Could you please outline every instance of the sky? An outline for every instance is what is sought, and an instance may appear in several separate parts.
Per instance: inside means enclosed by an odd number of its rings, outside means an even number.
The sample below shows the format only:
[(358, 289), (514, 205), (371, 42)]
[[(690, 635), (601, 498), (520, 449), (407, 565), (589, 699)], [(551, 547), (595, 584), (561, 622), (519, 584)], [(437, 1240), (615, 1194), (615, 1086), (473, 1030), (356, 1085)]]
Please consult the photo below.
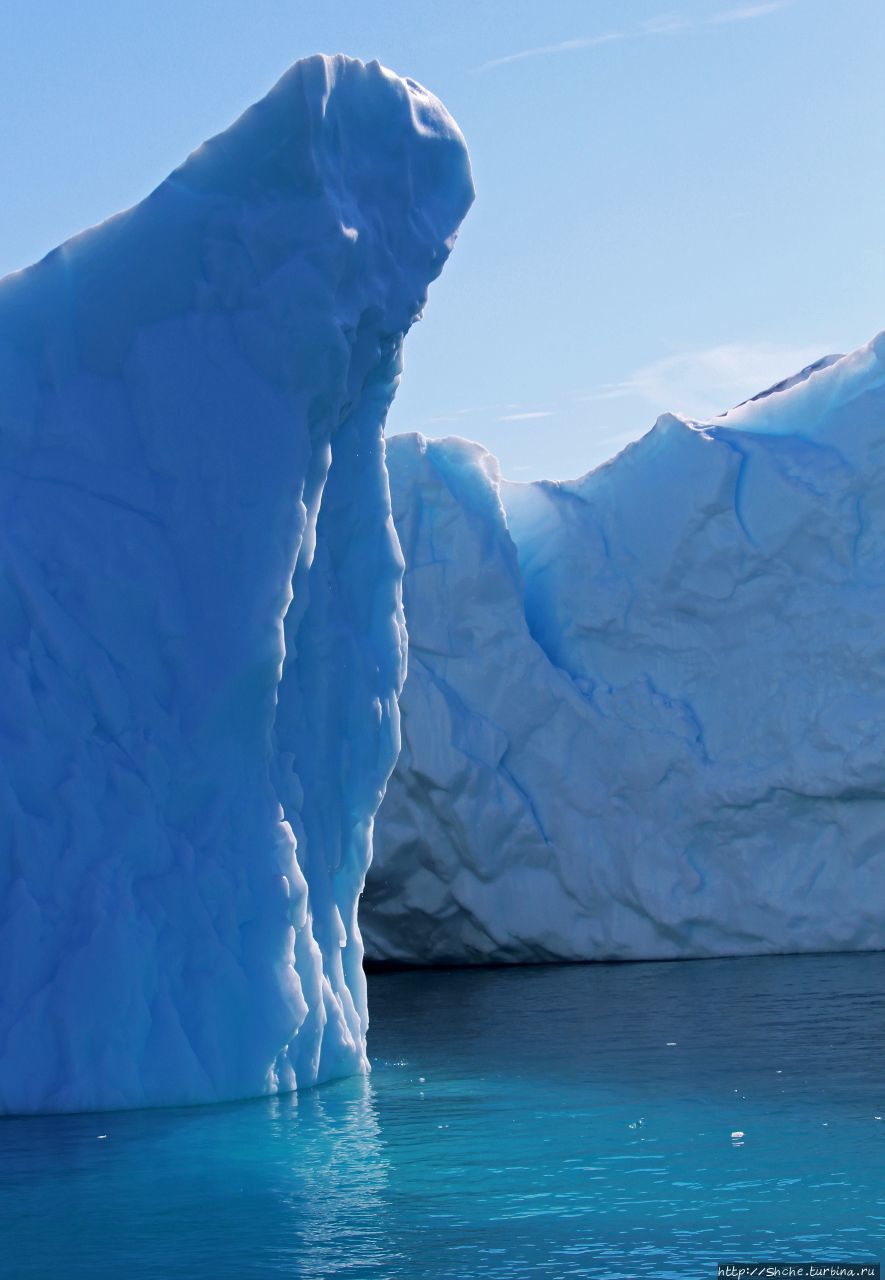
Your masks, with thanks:
[(0, 275), (36, 260), (66, 237), (141, 199), (201, 141), (224, 128), (297, 58), (319, 51), (375, 59), (433, 89), (459, 122), (471, 152), (478, 197), (421, 321), (407, 337), (403, 378), (387, 429), (478, 439), (500, 458), (504, 475), (516, 480), (575, 477), (602, 462), (669, 410), (702, 419), (724, 410), (826, 353), (852, 350), (885, 326), (885, 0), (385, 0), (42, 0), (3, 6), (0, 21)]

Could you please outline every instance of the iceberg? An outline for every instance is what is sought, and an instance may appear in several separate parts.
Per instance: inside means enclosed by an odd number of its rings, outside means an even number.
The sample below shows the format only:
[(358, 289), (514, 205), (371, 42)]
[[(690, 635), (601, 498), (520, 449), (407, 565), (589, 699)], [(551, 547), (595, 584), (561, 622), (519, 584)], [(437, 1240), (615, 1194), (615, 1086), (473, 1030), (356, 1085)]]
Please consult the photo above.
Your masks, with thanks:
[(371, 850), (373, 819), (398, 748), (397, 696), (405, 662), (400, 553), (391, 522), (382, 426), (399, 377), (401, 345), (447, 255), (473, 194), (466, 148), (456, 125), (432, 94), (374, 63), (317, 56), (296, 64), (261, 102), (195, 152), (145, 200), (0, 283), (0, 1112), (21, 1113), (153, 1106), (233, 1099), (294, 1088), (365, 1069), (366, 1000), (356, 908)]
[(403, 748), (376, 824), (375, 855), (360, 916), (368, 955), (377, 960), (421, 963), (639, 959), (885, 948), (885, 333), (851, 356), (826, 358), (710, 423), (663, 415), (649, 433), (607, 464), (571, 483), (504, 483), (495, 459), (475, 443), (402, 436), (387, 445), (394, 517), (405, 556), (404, 605), (409, 634), (409, 672), (400, 702)]

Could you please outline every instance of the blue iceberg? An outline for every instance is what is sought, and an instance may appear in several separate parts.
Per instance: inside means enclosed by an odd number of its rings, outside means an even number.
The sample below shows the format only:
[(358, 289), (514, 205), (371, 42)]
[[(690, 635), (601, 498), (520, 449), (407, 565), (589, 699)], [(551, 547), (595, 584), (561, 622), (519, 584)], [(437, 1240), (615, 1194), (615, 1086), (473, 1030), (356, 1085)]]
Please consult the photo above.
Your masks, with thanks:
[(370, 855), (373, 819), (398, 749), (397, 697), (405, 661), (400, 552), (391, 523), (382, 427), (399, 376), (401, 343), (442, 266), (473, 195), (466, 150), (459, 131), (435, 97), (377, 65), (317, 56), (295, 65), (264, 100), (196, 152), (141, 204), (78, 236), (0, 287), (0, 1111), (22, 1113), (194, 1103), (286, 1090), (364, 1069), (367, 1015), (356, 907)]
[(572, 483), (507, 484), (487, 451), (466, 441), (397, 437), (387, 447), (394, 515), (407, 565), (403, 597), (409, 634), (409, 671), (401, 702), (403, 748), (376, 825), (375, 854), (360, 918), (368, 954), (379, 960), (442, 962), (634, 959), (885, 948), (885, 334), (851, 356), (826, 358), (720, 418), (702, 424), (664, 414), (650, 433), (605, 465)]

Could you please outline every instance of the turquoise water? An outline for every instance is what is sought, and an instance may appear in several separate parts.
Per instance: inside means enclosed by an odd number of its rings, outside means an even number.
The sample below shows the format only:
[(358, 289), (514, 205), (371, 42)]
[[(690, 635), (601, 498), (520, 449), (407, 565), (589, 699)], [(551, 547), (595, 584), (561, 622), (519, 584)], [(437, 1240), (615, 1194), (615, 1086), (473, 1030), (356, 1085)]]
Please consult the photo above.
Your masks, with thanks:
[(885, 1253), (885, 954), (373, 975), (370, 981), (372, 1075), (281, 1099), (181, 1110), (0, 1121), (0, 1274), (20, 1280), (279, 1277), (467, 1280), (578, 1277), (713, 1277), (716, 1261), (730, 1258), (871, 1260)]

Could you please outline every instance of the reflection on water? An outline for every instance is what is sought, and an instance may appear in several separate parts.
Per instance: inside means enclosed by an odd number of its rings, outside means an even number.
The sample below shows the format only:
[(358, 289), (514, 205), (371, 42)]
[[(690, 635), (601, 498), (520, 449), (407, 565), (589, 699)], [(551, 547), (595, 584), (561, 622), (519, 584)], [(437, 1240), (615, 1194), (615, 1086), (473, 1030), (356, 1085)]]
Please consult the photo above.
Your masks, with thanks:
[(270, 1141), (278, 1154), (277, 1175), (270, 1191), (286, 1229), (280, 1234), (280, 1223), (273, 1224), (264, 1248), (268, 1261), (285, 1274), (293, 1258), (310, 1261), (308, 1268), (294, 1270), (293, 1275), (329, 1276), (339, 1269), (342, 1258), (356, 1259), (371, 1274), (383, 1274), (388, 1252), (383, 1209), (388, 1180), (388, 1163), (383, 1150), (380, 1125), (370, 1082), (363, 1078), (330, 1088), (313, 1090), (300, 1096), (297, 1102), (290, 1096), (270, 1101)]
[(341, 1256), (356, 1258), (367, 1275), (381, 1275), (388, 1248), (381, 1223), (388, 1170), (371, 1084), (362, 1077), (304, 1093), (228, 1106), (28, 1119), (0, 1122), (0, 1274), (18, 1277), (231, 1276), (262, 1274), (325, 1277), (340, 1267)]
[(370, 980), (372, 1078), (341, 1082), (299, 1095), (231, 1106), (0, 1121), (0, 1276), (30, 1278), (257, 1277), (447, 1278), (605, 1276), (606, 1280), (713, 1275), (716, 1260), (731, 1258), (877, 1258), (885, 1235), (885, 954), (378, 975)]

